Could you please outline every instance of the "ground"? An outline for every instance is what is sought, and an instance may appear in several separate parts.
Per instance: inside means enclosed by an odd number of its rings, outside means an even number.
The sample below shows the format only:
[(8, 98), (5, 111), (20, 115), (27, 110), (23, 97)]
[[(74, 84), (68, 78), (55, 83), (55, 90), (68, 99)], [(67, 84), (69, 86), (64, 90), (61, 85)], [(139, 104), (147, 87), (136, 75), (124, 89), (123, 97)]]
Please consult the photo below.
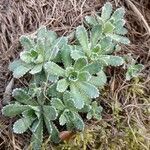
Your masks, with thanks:
[[(136, 78), (129, 82), (125, 82), (124, 77), (124, 71), (119, 69), (114, 69), (108, 70), (109, 82), (102, 91), (102, 95), (98, 100), (104, 108), (102, 120), (98, 122), (94, 120), (86, 123), (87, 125), (85, 132), (74, 135), (69, 142), (64, 142), (57, 146), (52, 144), (45, 137), (45, 141), (43, 144), (43, 149), (81, 149), (86, 150), (90, 149), (115, 150), (123, 150), (127, 149), (134, 150), (150, 150), (150, 71), (150, 0), (113, 0), (111, 1), (115, 8), (121, 6), (125, 7), (126, 11), (126, 26), (129, 31), (127, 36), (131, 40), (131, 44), (128, 47), (123, 45), (121, 54), (131, 53), (137, 61), (145, 66), (140, 77)], [(39, 26), (44, 25), (61, 35), (65, 35), (69, 33), (77, 26), (83, 23), (84, 16), (100, 11), (102, 6), (108, 0), (31, 0), (1, 0), (0, 3), (0, 110), (2, 107), (2, 101), (5, 90), (12, 77), (11, 73), (8, 69), (8, 64), (14, 59), (18, 57), (18, 53), (21, 51), (21, 47), (17, 39), (23, 34), (34, 34), (36, 30)], [(3, 117), (0, 113), (0, 149), (16, 150), (27, 149), (29, 142), (30, 133), (19, 136), (12, 133), (12, 123), (15, 119), (10, 119)], [(15, 81), (14, 87), (23, 86), (27, 83), (24, 79)]]

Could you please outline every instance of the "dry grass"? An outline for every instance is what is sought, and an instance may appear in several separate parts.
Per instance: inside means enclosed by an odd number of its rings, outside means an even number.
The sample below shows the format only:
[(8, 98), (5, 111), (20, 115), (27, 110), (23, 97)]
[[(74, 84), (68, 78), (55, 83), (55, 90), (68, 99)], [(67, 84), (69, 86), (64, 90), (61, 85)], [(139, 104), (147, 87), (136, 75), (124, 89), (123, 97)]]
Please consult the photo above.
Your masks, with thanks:
[[(150, 133), (149, 114), (150, 116), (150, 48), (150, 35), (149, 31), (150, 19), (150, 1), (146, 0), (113, 0), (112, 3), (116, 6), (124, 6), (126, 10), (126, 17), (127, 23), (126, 25), (129, 30), (128, 36), (131, 41), (131, 46), (122, 46), (122, 53), (132, 53), (135, 59), (146, 66), (140, 79), (136, 79), (129, 83), (126, 83), (123, 78), (122, 70), (115, 69), (108, 72), (110, 80), (103, 93), (102, 97), (100, 97), (101, 103), (105, 109), (103, 116), (103, 123), (95, 122), (91, 122), (86, 124), (93, 124), (92, 128), (88, 128), (88, 131), (94, 133), (93, 137), (95, 145), (100, 145), (100, 149), (133, 149), (138, 150), (149, 149)], [(22, 34), (33, 34), (39, 26), (44, 25), (53, 30), (57, 31), (58, 34), (63, 35), (70, 33), (76, 26), (82, 23), (85, 15), (92, 14), (101, 9), (106, 0), (31, 0), (1, 0), (0, 3), (0, 99), (2, 100), (3, 93), (11, 77), (11, 75), (7, 68), (10, 61), (16, 58), (21, 49), (18, 39)], [(13, 120), (9, 120), (0, 116), (0, 149), (18, 150), (25, 146), (28, 140), (28, 135), (19, 136), (12, 134), (11, 127)], [(103, 135), (100, 128), (107, 132)], [(77, 149), (81, 146), (80, 150), (84, 146), (79, 144)], [(2, 107), (1, 100), (0, 102), (0, 108)], [(111, 147), (111, 142), (112, 144), (115, 147)], [(98, 125), (97, 129), (94, 125)], [(116, 141), (120, 139), (123, 141)], [(91, 143), (89, 147), (91, 147)], [(125, 146), (129, 145), (129, 147)]]

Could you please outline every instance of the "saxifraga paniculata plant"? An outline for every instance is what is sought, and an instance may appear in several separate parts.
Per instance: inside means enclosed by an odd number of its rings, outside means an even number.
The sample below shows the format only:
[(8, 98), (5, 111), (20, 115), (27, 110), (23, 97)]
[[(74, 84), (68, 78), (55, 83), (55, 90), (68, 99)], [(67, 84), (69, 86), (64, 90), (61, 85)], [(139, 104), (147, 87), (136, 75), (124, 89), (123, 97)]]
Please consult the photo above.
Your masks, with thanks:
[[(125, 21), (124, 16), (125, 11), (123, 7), (119, 8), (114, 12), (112, 12), (112, 5), (108, 2), (103, 7), (101, 16), (97, 15), (93, 16), (86, 16), (85, 20), (89, 27), (88, 30), (82, 25), (77, 27), (75, 33), (75, 44), (68, 43), (68, 37), (57, 37), (56, 33), (45, 28), (47, 27), (41, 27), (37, 32), (33, 39), (29, 36), (21, 36), (20, 41), (24, 49), (20, 54), (20, 59), (16, 60), (10, 64), (9, 68), (13, 73), (14, 78), (19, 78), (28, 73), (33, 75), (28, 88), (18, 88), (13, 90), (12, 96), (14, 97), (14, 101), (10, 104), (3, 107), (2, 112), (4, 116), (13, 117), (19, 115), (22, 117), (13, 124), (13, 131), (16, 133), (21, 134), (29, 129), (33, 133), (32, 136), (31, 143), (34, 150), (41, 149), (41, 145), (43, 140), (43, 131), (47, 129), (52, 141), (56, 143), (60, 142), (59, 135), (59, 131), (57, 127), (57, 123), (61, 126), (66, 126), (67, 130), (76, 131), (83, 131), (85, 126), (84, 122), (80, 114), (87, 114), (87, 119), (101, 119), (101, 114), (102, 108), (96, 100), (93, 100), (100, 95), (99, 89), (106, 84), (107, 78), (104, 72), (107, 66), (119, 66), (124, 64), (125, 62), (123, 58), (119, 56), (114, 56), (113, 52), (118, 51), (120, 43), (125, 44), (129, 44), (128, 38), (124, 36), (127, 32), (126, 28), (124, 28)], [(139, 70), (133, 71), (131, 64), (125, 77), (128, 79), (134, 76)]]

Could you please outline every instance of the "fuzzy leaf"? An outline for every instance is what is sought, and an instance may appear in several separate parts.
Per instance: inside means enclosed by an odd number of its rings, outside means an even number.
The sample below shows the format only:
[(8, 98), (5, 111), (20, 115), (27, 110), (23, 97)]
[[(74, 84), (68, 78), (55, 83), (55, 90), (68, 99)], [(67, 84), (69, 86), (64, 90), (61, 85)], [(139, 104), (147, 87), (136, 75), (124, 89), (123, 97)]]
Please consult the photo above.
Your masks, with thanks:
[(133, 78), (133, 77), (137, 77), (144, 67), (142, 64), (138, 64), (134, 65), (135, 64), (131, 65), (130, 65), (126, 73), (126, 80), (129, 80)]
[(91, 77), (90, 73), (86, 71), (81, 72), (79, 73), (79, 77), (78, 77), (80, 81), (89, 81)]
[(35, 118), (30, 118), (26, 117), (28, 118), (22, 118), (16, 121), (13, 126), (13, 131), (18, 134), (21, 134), (25, 132), (31, 125), (34, 119)]
[(64, 63), (65, 68), (68, 67), (70, 67), (72, 64), (72, 60), (70, 55), (71, 51), (71, 48), (67, 45), (68, 46), (63, 46), (62, 51), (61, 49), (61, 54), (63, 65)]
[(110, 18), (112, 11), (112, 4), (109, 2), (107, 2), (102, 8), (102, 15), (101, 16), (102, 20), (106, 21)]
[(62, 126), (66, 124), (67, 122), (67, 120), (65, 116), (65, 112), (63, 112), (59, 118), (59, 124)]
[(61, 48), (68, 43), (68, 41), (67, 37), (62, 36), (62, 37), (56, 39), (53, 44), (53, 48), (59, 47), (58, 48), (60, 49)]
[(57, 113), (56, 109), (52, 106), (45, 105), (43, 106), (44, 116), (45, 116), (47, 120), (55, 120), (56, 119), (58, 114)]
[(58, 98), (61, 98), (62, 94), (63, 93), (61, 93), (56, 90), (57, 84), (55, 83), (51, 85), (50, 85), (47, 90), (48, 97), (49, 96), (53, 98), (56, 97)]
[(9, 69), (10, 71), (14, 71), (15, 69), (25, 63), (20, 60), (15, 60), (9, 64)]
[(101, 118), (102, 107), (97, 105), (97, 103), (95, 100), (93, 103), (92, 101), (92, 106), (90, 111), (89, 111), (87, 115), (87, 119), (91, 119), (92, 117), (98, 120), (102, 119)]
[(91, 75), (94, 74), (98, 73), (101, 69), (101, 65), (100, 67), (99, 63), (95, 62), (92, 63), (86, 66), (82, 69), (82, 71), (86, 71), (90, 73)]
[(104, 72), (102, 71), (100, 71), (97, 76), (92, 76), (89, 82), (93, 85), (95, 85), (97, 87), (102, 87), (106, 84), (107, 78)]
[(90, 55), (90, 51), (89, 47), (88, 43), (89, 44), (87, 31), (86, 30), (83, 26), (78, 26), (76, 30), (76, 36), (83, 49), (83, 50), (86, 54)]
[(45, 72), (46, 70), (49, 74), (59, 76), (64, 76), (65, 70), (63, 69), (55, 63), (50, 61), (48, 62), (44, 65)]
[(34, 41), (29, 38), (28, 36), (22, 35), (20, 38), (21, 45), (23, 46), (25, 50), (29, 50), (33, 48), (34, 46)]
[(79, 58), (81, 59), (76, 60), (74, 65), (74, 69), (78, 71), (79, 70), (80, 70), (86, 66), (88, 62), (87, 63), (87, 59), (83, 58)]
[(111, 18), (115, 21), (115, 22), (124, 18), (125, 10), (122, 6), (121, 8), (118, 8), (113, 14)]
[(74, 124), (77, 130), (82, 131), (83, 131), (85, 126), (84, 122), (80, 116), (76, 114), (74, 122)]
[(88, 24), (93, 26), (97, 25), (97, 22), (94, 16), (86, 16), (85, 19)]
[(33, 109), (30, 109), (26, 110), (22, 112), (22, 116), (25, 118), (36, 118), (35, 111)]
[(100, 39), (102, 38), (102, 27), (100, 25), (96, 25), (95, 27), (94, 25), (91, 31), (90, 39), (91, 39), (92, 46), (95, 46)]
[(111, 39), (116, 41), (117, 42), (124, 44), (130, 44), (130, 42), (128, 38), (126, 37), (124, 37), (119, 35), (113, 34), (108, 34), (108, 35)]
[(31, 70), (29, 73), (34, 74), (38, 73), (42, 71), (43, 64), (37, 64), (39, 65), (35, 65)]
[(52, 129), (51, 138), (54, 143), (59, 143), (60, 142), (59, 133), (58, 129), (57, 128), (54, 123), (51, 123)]
[(83, 96), (78, 89), (74, 84), (71, 84), (70, 87), (71, 93), (74, 100), (74, 104), (76, 108), (80, 109), (84, 107), (84, 97)]
[(44, 121), (49, 134), (53, 133), (52, 132), (52, 130), (51, 121), (45, 117), (44, 116)]
[(56, 32), (50, 30), (48, 31), (47, 32), (47, 36), (46, 43), (49, 44), (51, 45), (49, 46), (51, 46), (53, 42), (57, 39), (57, 35)]
[(31, 63), (32, 59), (32, 57), (30, 53), (30, 51), (24, 51), (20, 53), (20, 59), (25, 62), (27, 63)]
[(81, 51), (77, 50), (73, 50), (72, 52), (71, 50), (71, 58), (75, 60), (77, 60), (81, 58), (86, 58), (85, 53)]
[(60, 99), (56, 98), (52, 98), (51, 101), (51, 105), (57, 109), (58, 110), (63, 110), (65, 107), (63, 103)]
[(124, 63), (124, 59), (122, 57), (110, 55), (100, 55), (99, 60), (100, 63), (105, 66), (111, 65), (112, 66), (119, 66), (123, 64)]
[(115, 33), (120, 35), (124, 35), (127, 34), (128, 30), (125, 28), (123, 27), (121, 28), (122, 27), (115, 29)]
[(26, 74), (26, 73), (32, 69), (32, 66), (25, 66), (21, 65), (19, 66), (13, 71), (13, 75), (15, 78), (19, 78)]
[(43, 141), (43, 121), (41, 118), (38, 122), (34, 122), (37, 124), (33, 125), (37, 128), (34, 129), (34, 132), (32, 131), (33, 132), (31, 141), (32, 145), (32, 148), (35, 150), (41, 150), (41, 146)]
[(65, 89), (67, 89), (69, 84), (67, 80), (66, 79), (62, 79), (58, 81), (57, 84), (57, 88), (56, 88), (58, 92), (63, 92), (67, 90)]
[(78, 83), (78, 86), (82, 92), (83, 91), (86, 95), (87, 93), (87, 96), (91, 98), (95, 98), (99, 96), (99, 90), (93, 85), (86, 82), (82, 82)]
[(37, 31), (37, 39), (40, 40), (45, 40), (47, 32), (47, 30), (45, 26), (41, 26)]
[(105, 24), (104, 25), (103, 31), (106, 35), (108, 33), (112, 33), (115, 27), (109, 22), (108, 22)]
[(13, 117), (20, 114), (24, 111), (30, 108), (29, 107), (29, 106), (22, 105), (18, 104), (10, 104), (5, 106), (4, 106), (2, 110), (2, 114), (9, 117)]
[(37, 102), (36, 101), (31, 98), (33, 97), (30, 97), (26, 91), (20, 88), (17, 88), (13, 90), (12, 95), (18, 102), (29, 105), (37, 105)]

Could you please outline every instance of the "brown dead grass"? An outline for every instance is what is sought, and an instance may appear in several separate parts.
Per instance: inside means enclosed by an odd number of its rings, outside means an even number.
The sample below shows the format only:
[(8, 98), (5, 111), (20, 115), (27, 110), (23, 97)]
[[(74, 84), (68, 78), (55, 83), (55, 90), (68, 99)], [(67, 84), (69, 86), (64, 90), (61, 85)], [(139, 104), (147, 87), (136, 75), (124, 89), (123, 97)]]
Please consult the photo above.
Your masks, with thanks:
[[(7, 84), (11, 78), (11, 75), (7, 68), (10, 61), (16, 58), (21, 49), (20, 45), (18, 41), (19, 37), (23, 34), (30, 34), (34, 33), (39, 26), (44, 25), (60, 34), (60, 35), (64, 34), (65, 35), (71, 32), (78, 25), (82, 23), (85, 15), (92, 14), (100, 10), (103, 5), (107, 0), (31, 0), (0, 0), (0, 99), (2, 100), (3, 93)], [(126, 25), (129, 31), (128, 36), (131, 41), (131, 46), (122, 46), (122, 53), (132, 53), (134, 57), (139, 62), (145, 65), (145, 68), (143, 72), (143, 78), (140, 84), (141, 88), (145, 87), (144, 89), (148, 103), (150, 103), (148, 100), (149, 99), (150, 79), (150, 35), (149, 31), (148, 26), (150, 26), (150, 0), (113, 0), (112, 3), (116, 6), (124, 6), (126, 10), (126, 17), (127, 23)], [(114, 70), (112, 75), (113, 75), (109, 83), (110, 88), (108, 91), (109, 95), (105, 96), (105, 101), (104, 105), (110, 105), (115, 103), (114, 99), (117, 99), (125, 113), (124, 118), (130, 127), (130, 120), (134, 120), (139, 127), (139, 129), (143, 127), (146, 131), (150, 130), (146, 123), (150, 118), (147, 118), (143, 111), (145, 102), (140, 99), (142, 99), (137, 92), (134, 94), (128, 91), (132, 84), (125, 83), (120, 72), (118, 75), (119, 70)], [(11, 124), (12, 120), (8, 120), (0, 115), (0, 149), (13, 149), (17, 150), (22, 148), (26, 143), (27, 137), (14, 135), (11, 131)], [(0, 108), (2, 107), (1, 100), (0, 102)], [(107, 114), (105, 117), (107, 118)]]

